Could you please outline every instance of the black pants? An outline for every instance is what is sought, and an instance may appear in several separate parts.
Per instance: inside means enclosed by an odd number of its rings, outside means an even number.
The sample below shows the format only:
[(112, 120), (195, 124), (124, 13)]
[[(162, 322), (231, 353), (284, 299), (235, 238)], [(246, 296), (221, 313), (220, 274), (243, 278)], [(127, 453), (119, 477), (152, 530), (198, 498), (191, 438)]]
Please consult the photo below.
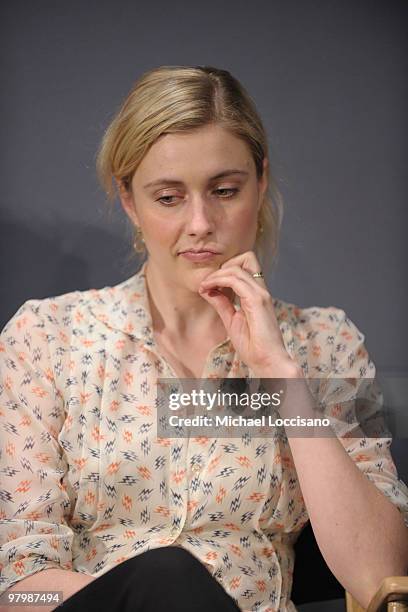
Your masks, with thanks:
[(197, 558), (181, 547), (168, 546), (149, 550), (119, 564), (87, 585), (70, 597), (58, 608), (58, 612), (86, 612), (90, 611), (109, 612), (240, 612), (240, 609), (224, 589)]

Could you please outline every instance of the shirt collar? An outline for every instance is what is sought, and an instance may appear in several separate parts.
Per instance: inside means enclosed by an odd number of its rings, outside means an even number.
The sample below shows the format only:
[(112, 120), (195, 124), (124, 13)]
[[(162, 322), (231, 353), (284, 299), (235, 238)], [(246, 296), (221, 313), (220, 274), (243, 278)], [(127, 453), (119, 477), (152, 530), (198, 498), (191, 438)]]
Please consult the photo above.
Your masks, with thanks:
[(89, 307), (90, 313), (112, 330), (119, 330), (133, 337), (146, 341), (152, 340), (152, 322), (146, 287), (145, 273), (146, 263), (145, 261), (139, 271), (128, 279), (114, 286), (108, 286), (98, 290), (93, 289)]
[[(142, 342), (148, 348), (156, 347), (154, 339), (151, 314), (146, 281), (146, 267), (147, 261), (145, 261), (137, 273), (126, 280), (114, 286), (108, 286), (101, 289), (91, 289), (92, 298), (88, 307), (91, 314), (108, 327), (114, 330), (119, 330)], [(295, 343), (289, 319), (289, 310), (286, 303), (276, 298), (274, 302), (275, 311), (287, 352), (294, 358), (295, 354)], [(220, 348), (225, 344), (224, 350), (229, 349), (234, 352), (233, 346), (229, 337), (217, 346)], [(241, 308), (237, 297), (233, 305), (237, 311)]]

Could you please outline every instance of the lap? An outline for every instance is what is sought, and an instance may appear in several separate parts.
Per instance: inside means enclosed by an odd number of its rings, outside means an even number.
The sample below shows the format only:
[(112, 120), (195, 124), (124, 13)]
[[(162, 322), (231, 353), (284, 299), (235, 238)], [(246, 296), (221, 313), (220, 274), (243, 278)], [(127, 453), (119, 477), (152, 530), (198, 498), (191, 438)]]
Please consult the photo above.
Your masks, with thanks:
[(215, 612), (239, 612), (239, 608), (234, 601), (200, 561), (197, 557), (180, 547), (167, 546), (148, 550), (119, 564), (87, 585), (68, 599), (58, 608), (58, 612), (90, 611), (104, 609), (120, 612), (143, 612), (164, 609), (168, 612), (208, 611), (209, 607)]

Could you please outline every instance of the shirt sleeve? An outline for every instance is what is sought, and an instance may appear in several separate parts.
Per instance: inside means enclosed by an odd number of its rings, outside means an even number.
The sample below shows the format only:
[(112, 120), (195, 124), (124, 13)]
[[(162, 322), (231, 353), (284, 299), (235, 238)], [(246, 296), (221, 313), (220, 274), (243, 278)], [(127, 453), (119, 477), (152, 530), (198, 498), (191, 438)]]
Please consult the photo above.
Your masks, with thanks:
[(72, 548), (73, 532), (68, 523), (71, 502), (63, 481), (67, 468), (62, 449), (58, 442), (58, 436), (64, 422), (64, 410), (62, 397), (55, 386), (53, 365), (50, 360), (49, 346), (56, 340), (47, 324), (52, 320), (51, 310), (43, 305), (48, 300), (27, 300), (6, 325), (0, 335), (0, 523), (0, 594), (25, 577), (47, 568), (72, 569)]
[(320, 400), (337, 436), (357, 466), (376, 487), (385, 494), (401, 513), (408, 528), (408, 487), (399, 477), (390, 450), (392, 436), (386, 424), (383, 395), (376, 374), (376, 368), (367, 351), (364, 343), (365, 337), (342, 309), (338, 309), (338, 325), (336, 334), (332, 339), (331, 370), (326, 380), (321, 381)]

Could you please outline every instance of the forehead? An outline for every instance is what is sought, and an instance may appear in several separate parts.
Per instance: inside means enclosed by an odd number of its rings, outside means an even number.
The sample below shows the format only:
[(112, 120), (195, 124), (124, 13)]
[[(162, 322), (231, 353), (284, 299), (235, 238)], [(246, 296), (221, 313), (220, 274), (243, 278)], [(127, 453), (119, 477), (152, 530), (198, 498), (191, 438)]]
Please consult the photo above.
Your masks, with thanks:
[(167, 174), (171, 171), (187, 170), (191, 168), (198, 172), (211, 175), (225, 167), (233, 167), (238, 166), (247, 171), (255, 170), (255, 165), (249, 147), (245, 141), (218, 125), (211, 125), (188, 132), (164, 134), (152, 145), (140, 164), (136, 173), (137, 175), (154, 174), (166, 170)]

